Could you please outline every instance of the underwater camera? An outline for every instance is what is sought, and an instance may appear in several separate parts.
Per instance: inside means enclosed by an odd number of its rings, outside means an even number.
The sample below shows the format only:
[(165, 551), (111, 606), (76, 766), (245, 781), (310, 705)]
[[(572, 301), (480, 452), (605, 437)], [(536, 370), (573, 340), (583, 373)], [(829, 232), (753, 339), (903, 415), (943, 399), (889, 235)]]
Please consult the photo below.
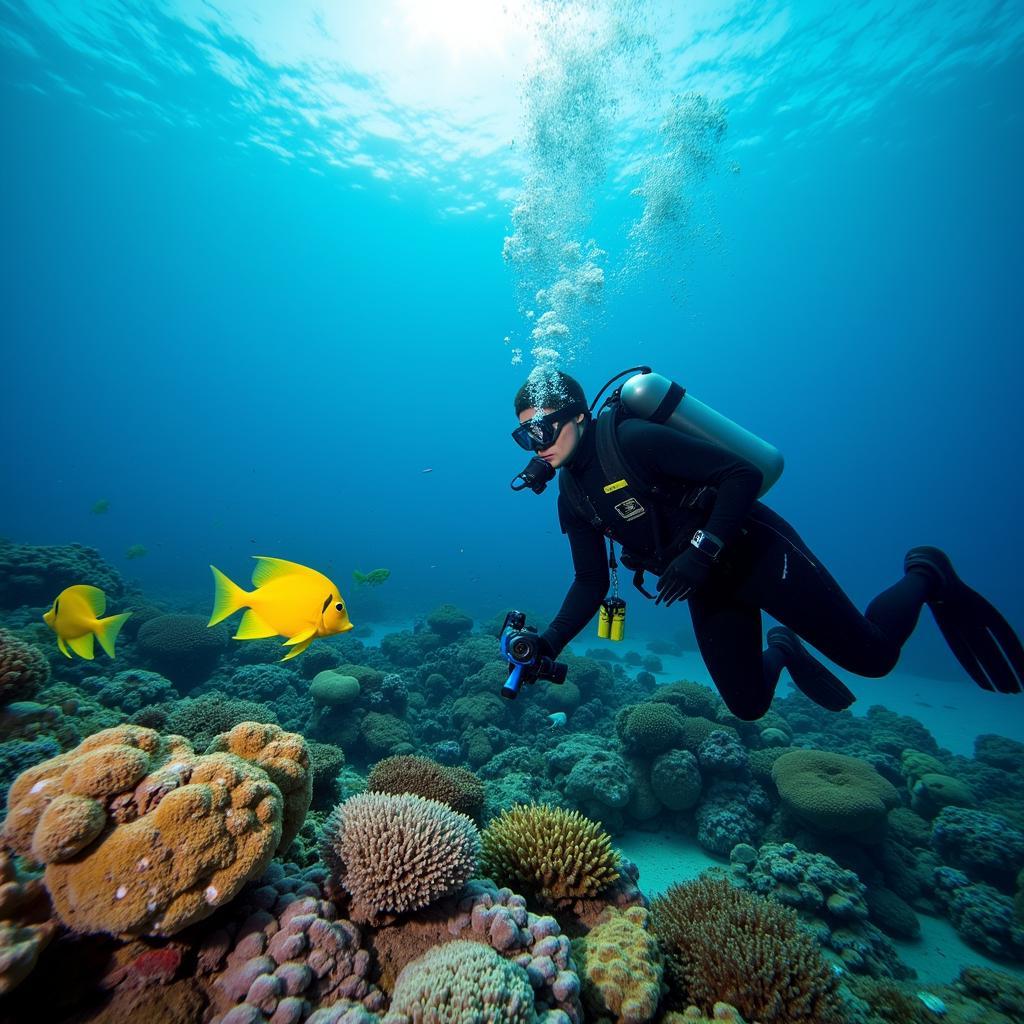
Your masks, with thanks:
[(500, 637), (500, 652), (508, 663), (508, 678), (501, 690), (502, 696), (508, 699), (516, 699), (523, 681), (532, 684), (541, 679), (557, 684), (564, 683), (568, 666), (540, 653), (539, 638), (535, 628), (526, 626), (524, 612), (510, 611), (506, 616)]

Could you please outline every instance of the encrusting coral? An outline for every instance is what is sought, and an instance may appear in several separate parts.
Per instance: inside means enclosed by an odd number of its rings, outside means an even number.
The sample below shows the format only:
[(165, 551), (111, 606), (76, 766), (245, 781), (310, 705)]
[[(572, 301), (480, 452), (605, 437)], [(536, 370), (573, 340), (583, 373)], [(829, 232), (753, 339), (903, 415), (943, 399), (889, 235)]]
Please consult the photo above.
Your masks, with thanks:
[(0, 997), (15, 988), (34, 968), (41, 952), (52, 939), (56, 930), (56, 924), (50, 920), (50, 906), (41, 881), (35, 878), (25, 879), (18, 876), (11, 857), (0, 850)]
[(615, 882), (619, 876), (619, 859), (612, 847), (610, 837), (599, 824), (576, 812), (543, 804), (521, 804), (504, 811), (488, 825), (482, 835), (484, 868), (500, 882), (521, 888), (547, 902), (596, 896)]
[[(2, 837), (6, 847), (45, 866), (44, 882), (59, 917), (71, 930), (126, 935), (169, 936), (206, 917), (233, 898), (247, 881), (263, 872), (282, 842), (284, 818), (300, 826), (309, 802), (308, 757), (303, 739), (274, 727), (244, 723), (214, 742), (219, 752), (197, 756), (182, 736), (164, 736), (140, 726), (121, 726), (92, 735), (73, 750), (50, 759), (22, 773), (11, 787)], [(290, 787), (286, 797), (274, 779)]]
[(642, 907), (636, 906), (623, 911), (611, 908), (605, 911), (597, 925), (584, 937), (573, 942), (573, 951), (581, 981), (583, 1002), (589, 1012), (600, 1018), (610, 1017), (618, 1024), (645, 1024), (654, 1018), (663, 989), (663, 957), (657, 942), (648, 930), (649, 912)]

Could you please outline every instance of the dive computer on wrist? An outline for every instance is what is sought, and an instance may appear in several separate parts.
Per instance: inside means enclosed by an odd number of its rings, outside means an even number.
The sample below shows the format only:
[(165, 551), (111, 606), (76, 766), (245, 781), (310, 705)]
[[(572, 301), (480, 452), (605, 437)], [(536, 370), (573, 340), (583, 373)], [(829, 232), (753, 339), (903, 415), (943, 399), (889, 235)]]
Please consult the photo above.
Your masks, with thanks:
[(718, 537), (703, 530), (699, 529), (693, 535), (690, 542), (695, 548), (713, 560), (717, 559), (723, 547), (723, 543)]

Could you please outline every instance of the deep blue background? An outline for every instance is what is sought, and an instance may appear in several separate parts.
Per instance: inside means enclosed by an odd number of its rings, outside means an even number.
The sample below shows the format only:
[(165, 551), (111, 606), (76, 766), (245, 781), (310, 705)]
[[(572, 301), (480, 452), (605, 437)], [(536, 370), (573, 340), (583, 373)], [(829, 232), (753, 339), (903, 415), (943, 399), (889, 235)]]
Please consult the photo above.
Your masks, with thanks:
[[(500, 255), (508, 218), (443, 218), (436, 197), (407, 185), (397, 203), (381, 190), (351, 191), (339, 171), (320, 175), (259, 148), (240, 148), (212, 123), (134, 133), (61, 92), (28, 90), (33, 65), (10, 53), (0, 92), (5, 134), (0, 206), (3, 400), (0, 406), (0, 534), (31, 543), (91, 543), (156, 596), (208, 601), (210, 561), (243, 581), (253, 552), (281, 556), (323, 567), (345, 587), (353, 569), (392, 568), (386, 595), (395, 616), (419, 614), (446, 600), (484, 616), (517, 603), (553, 612), (570, 580), (568, 553), (554, 521), (554, 496), (512, 495), (507, 483), (524, 461), (510, 440), (512, 395), (529, 367), (512, 367), (501, 337), (518, 325), (512, 278)], [(713, 181), (720, 247), (694, 247), (685, 301), (673, 301), (654, 274), (609, 291), (605, 320), (574, 372), (591, 391), (625, 366), (646, 361), (780, 447), (788, 467), (768, 501), (794, 523), (860, 606), (898, 576), (904, 549), (919, 542), (947, 546), (965, 576), (1024, 628), (1021, 543), (1021, 341), (1024, 214), (1019, 185), (1024, 153), (1018, 103), (1024, 66), (1018, 59), (988, 69), (966, 67), (942, 87), (896, 90), (862, 118), (783, 144), (782, 138), (734, 153), (743, 169)], [(624, 247), (623, 224), (638, 213), (628, 194), (610, 191), (599, 198), (593, 232), (613, 257)], [(730, 139), (772, 129), (780, 96), (769, 90), (730, 120)], [(958, 670), (928, 624), (907, 652), (910, 666), (953, 676)], [(636, 598), (631, 629), (653, 635), (666, 619)], [(123, 559), (131, 543), (149, 548), (144, 560)], [(109, 514), (89, 513), (99, 498), (110, 499)]]

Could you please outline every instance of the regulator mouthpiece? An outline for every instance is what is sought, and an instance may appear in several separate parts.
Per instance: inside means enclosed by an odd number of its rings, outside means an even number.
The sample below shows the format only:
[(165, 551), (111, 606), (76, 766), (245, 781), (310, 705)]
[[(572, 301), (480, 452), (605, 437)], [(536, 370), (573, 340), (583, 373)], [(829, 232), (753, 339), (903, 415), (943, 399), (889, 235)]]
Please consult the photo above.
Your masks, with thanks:
[(529, 462), (523, 471), (511, 481), (511, 488), (515, 491), (521, 491), (528, 488), (537, 494), (541, 494), (545, 489), (547, 485), (556, 475), (556, 471), (547, 461), (535, 455)]

